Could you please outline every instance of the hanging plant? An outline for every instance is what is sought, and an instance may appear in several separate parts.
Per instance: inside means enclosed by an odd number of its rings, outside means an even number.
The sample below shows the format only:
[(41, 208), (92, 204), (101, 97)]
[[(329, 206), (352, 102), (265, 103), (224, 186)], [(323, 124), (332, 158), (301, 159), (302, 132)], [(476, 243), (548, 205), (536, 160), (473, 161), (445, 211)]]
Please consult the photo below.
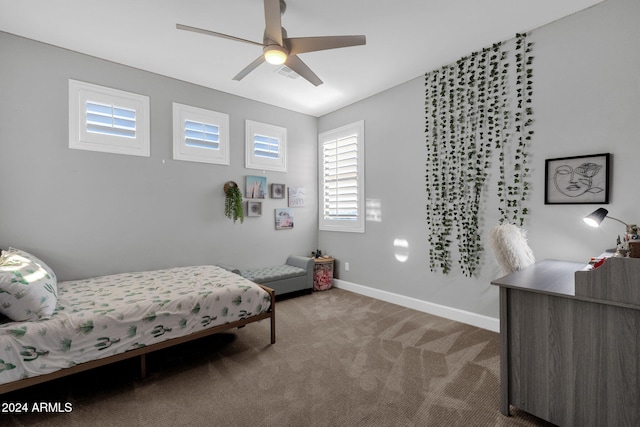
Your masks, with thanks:
[(426, 180), (427, 197), (430, 206), (427, 210), (427, 222), (429, 226), (429, 233), (428, 240), (430, 245), (429, 254), (431, 271), (441, 269), (445, 274), (451, 269), (451, 260), (449, 248), (451, 243), (449, 236), (450, 230), (450, 221), (446, 213), (447, 206), (446, 171), (446, 153), (440, 148), (440, 140), (447, 137), (447, 85), (448, 71), (443, 68), (432, 73), (427, 80), (426, 85), (427, 101), (425, 105), (426, 119), (426, 132), (430, 137), (427, 146), (427, 164), (435, 165), (431, 170), (427, 169)]
[[(446, 275), (451, 269), (451, 247), (454, 231), (459, 254), (459, 264), (466, 277), (476, 274), (482, 250), (479, 215), (482, 196), (494, 151), (498, 151), (499, 161), (498, 196), (501, 219), (513, 216), (522, 222), (527, 211), (522, 205), (528, 192), (528, 185), (524, 179), (529, 170), (526, 161), (526, 146), (533, 132), (527, 128), (532, 123), (531, 94), (531, 45), (522, 40), (521, 35), (517, 35), (517, 48), (522, 49), (522, 55), (516, 59), (516, 67), (523, 72), (517, 72), (518, 105), (515, 112), (511, 112), (508, 53), (502, 43), (497, 43), (432, 72), (425, 74), (425, 126), (427, 157), (426, 187), (427, 193), (427, 214), (430, 267), (431, 271), (441, 271)], [(512, 158), (508, 156), (508, 146), (512, 138), (512, 116), (520, 120), (515, 132), (518, 138), (518, 145)], [(507, 172), (513, 163), (513, 173)]]
[(529, 186), (527, 179), (529, 173), (527, 144), (531, 141), (534, 132), (530, 128), (533, 122), (532, 97), (533, 93), (532, 80), (533, 73), (532, 68), (533, 56), (529, 55), (532, 51), (532, 44), (526, 41), (526, 34), (516, 34), (516, 43), (515, 65), (516, 73), (516, 105), (514, 117), (514, 124), (517, 143), (513, 156), (510, 160), (512, 164), (512, 172), (508, 178), (505, 171), (508, 166), (505, 161), (506, 157), (504, 144), (501, 148), (501, 173), (499, 183), (499, 189), (500, 205), (499, 210), (501, 215), (500, 222), (509, 222), (522, 226), (528, 213), (528, 209), (525, 205), (528, 196)]
[(238, 219), (242, 224), (244, 220), (244, 215), (242, 194), (237, 184), (233, 181), (229, 181), (224, 185), (225, 201), (225, 216), (233, 220), (234, 224)]
[(518, 34), (517, 39), (520, 44), (523, 51), (520, 67), (523, 73), (517, 74), (523, 78), (519, 83), (519, 87), (522, 91), (519, 95), (522, 102), (518, 102), (524, 121), (518, 139), (518, 147), (516, 151), (516, 160), (519, 166), (519, 180), (516, 184), (518, 189), (519, 197), (518, 203), (520, 211), (514, 218), (521, 227), (523, 225), (525, 217), (528, 213), (528, 209), (524, 205), (528, 195), (529, 187), (528, 179), (529, 173), (527, 145), (531, 142), (534, 132), (531, 128), (533, 121), (533, 110), (532, 106), (533, 86), (533, 72), (532, 65), (534, 57), (531, 54), (534, 45), (526, 40), (527, 34)]

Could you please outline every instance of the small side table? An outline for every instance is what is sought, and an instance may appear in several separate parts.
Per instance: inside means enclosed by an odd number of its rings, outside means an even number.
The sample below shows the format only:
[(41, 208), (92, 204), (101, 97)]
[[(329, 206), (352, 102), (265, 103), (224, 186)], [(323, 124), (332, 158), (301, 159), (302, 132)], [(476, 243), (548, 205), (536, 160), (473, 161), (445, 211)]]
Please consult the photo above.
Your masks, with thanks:
[(315, 263), (314, 267), (313, 286), (315, 291), (321, 291), (329, 289), (332, 287), (333, 277), (334, 259), (330, 257), (323, 257), (319, 258), (313, 258)]

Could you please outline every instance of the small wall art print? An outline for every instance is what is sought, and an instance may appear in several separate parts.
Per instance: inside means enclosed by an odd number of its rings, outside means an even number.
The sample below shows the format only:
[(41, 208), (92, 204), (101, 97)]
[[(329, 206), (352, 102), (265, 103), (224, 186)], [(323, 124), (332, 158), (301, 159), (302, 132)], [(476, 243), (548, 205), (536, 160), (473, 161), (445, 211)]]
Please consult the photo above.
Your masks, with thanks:
[(278, 199), (283, 199), (285, 196), (285, 184), (277, 184), (273, 183), (275, 184), (271, 184), (271, 198)]
[(294, 225), (294, 219), (293, 210), (289, 208), (279, 208), (275, 210), (275, 226), (276, 230), (280, 230), (293, 229)]
[(267, 183), (266, 177), (262, 176), (246, 176), (246, 182), (245, 197), (252, 199), (264, 199), (266, 195)]
[(304, 207), (305, 199), (305, 187), (288, 187), (288, 207)]
[(599, 154), (551, 159), (545, 160), (545, 204), (609, 204), (610, 153)]
[(247, 204), (247, 216), (252, 217), (261, 216), (262, 214), (262, 202), (252, 201), (248, 201)]

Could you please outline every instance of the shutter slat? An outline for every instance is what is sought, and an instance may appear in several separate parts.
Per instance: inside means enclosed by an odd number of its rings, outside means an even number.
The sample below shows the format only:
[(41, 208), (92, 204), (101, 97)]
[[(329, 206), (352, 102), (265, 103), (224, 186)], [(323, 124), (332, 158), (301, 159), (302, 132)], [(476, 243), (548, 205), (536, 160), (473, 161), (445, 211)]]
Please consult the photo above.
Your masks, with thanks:
[(277, 138), (262, 135), (254, 134), (253, 139), (254, 156), (266, 158), (277, 159), (280, 157), (280, 140)]
[(357, 137), (351, 136), (323, 143), (324, 197), (323, 211), (325, 219), (340, 220), (358, 220), (358, 184), (357, 180), (358, 166)]
[(219, 139), (220, 128), (216, 125), (190, 120), (185, 120), (184, 127), (184, 140), (186, 146), (211, 150), (220, 150)]
[(85, 103), (86, 114), (85, 119), (87, 132), (130, 138), (136, 138), (136, 111), (131, 109), (89, 101)]

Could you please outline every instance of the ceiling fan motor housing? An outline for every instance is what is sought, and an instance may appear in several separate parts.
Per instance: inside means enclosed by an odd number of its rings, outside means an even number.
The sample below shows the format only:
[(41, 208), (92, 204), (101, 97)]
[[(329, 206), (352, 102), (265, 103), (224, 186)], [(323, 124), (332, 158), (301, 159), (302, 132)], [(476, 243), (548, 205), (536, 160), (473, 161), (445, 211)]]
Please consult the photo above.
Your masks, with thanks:
[[(263, 49), (264, 56), (266, 61), (272, 64), (277, 65), (283, 64), (286, 60), (288, 56), (288, 50), (281, 46), (276, 43), (270, 43), (272, 44), (265, 45)], [(265, 38), (265, 43), (267, 40)]]
[[(282, 46), (276, 41), (269, 38), (265, 31), (263, 38), (263, 53), (266, 61), (270, 63), (275, 65), (279, 65), (283, 64), (286, 60), (289, 54), (289, 48), (286, 42), (287, 37), (287, 33), (285, 28), (281, 26), (282, 36)], [(283, 3), (281, 0), (281, 5)]]

